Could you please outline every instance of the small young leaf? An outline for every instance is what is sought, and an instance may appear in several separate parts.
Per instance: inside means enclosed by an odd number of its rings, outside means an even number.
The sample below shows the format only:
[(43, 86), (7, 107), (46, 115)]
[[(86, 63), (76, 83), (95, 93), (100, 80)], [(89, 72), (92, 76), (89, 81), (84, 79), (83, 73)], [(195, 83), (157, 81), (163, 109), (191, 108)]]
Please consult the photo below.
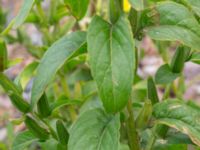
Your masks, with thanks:
[(27, 146), (28, 146), (32, 143), (38, 140), (38, 138), (33, 135), (30, 131), (26, 131), (19, 133), (15, 138), (12, 146), (12, 150), (23, 150), (27, 148)]
[(199, 121), (200, 117), (200, 112), (198, 108), (198, 110), (189, 105), (188, 105), (182, 100), (172, 99), (174, 100), (166, 100), (162, 102), (155, 105), (154, 104), (153, 114), (156, 119), (157, 119), (157, 123), (166, 125), (176, 129), (181, 132), (189, 136), (193, 142), (199, 146), (200, 146), (200, 123)]
[(86, 14), (89, 3), (89, 0), (64, 0), (65, 4), (70, 8), (72, 15), (74, 15), (78, 20), (82, 19), (85, 15)]
[(155, 80), (156, 84), (165, 84), (170, 83), (176, 79), (176, 78), (180, 76), (180, 74), (178, 73), (173, 73), (171, 70), (171, 69), (168, 64), (164, 64), (166, 65), (163, 65), (159, 68), (157, 72), (156, 71)]
[(25, 89), (26, 86), (29, 81), (34, 74), (34, 72), (36, 69), (39, 63), (38, 62), (34, 62), (30, 64), (26, 67), (25, 68), (16, 78), (15, 81), (14, 81), (17, 86), (18, 84), (18, 87), (22, 87), (22, 89)]
[(171, 64), (171, 69), (173, 73), (181, 73), (184, 67), (184, 63), (185, 63), (187, 56), (188, 58), (188, 53), (190, 50), (190, 49), (186, 47), (181, 46), (177, 48), (175, 53), (172, 59)]
[(61, 98), (60, 98), (50, 105), (50, 111), (52, 112), (57, 110), (62, 107), (69, 105), (80, 105), (81, 103), (81, 101), (79, 100), (72, 100), (68, 98), (64, 97), (63, 97)]
[(61, 120), (59, 120), (56, 122), (56, 126), (58, 138), (60, 143), (64, 145), (67, 145), (68, 143), (69, 138), (69, 134), (67, 130)]
[(85, 46), (86, 42), (86, 33), (84, 32), (75, 32), (68, 35), (67, 35), (63, 37), (53, 44), (47, 51), (41, 61), (41, 62), (38, 67), (35, 80), (34, 79), (33, 85), (31, 99), (31, 107), (33, 108), (39, 99), (42, 95), (48, 85), (52, 80), (56, 74), (59, 69), (65, 64), (65, 62), (74, 56), (78, 55), (80, 53), (84, 53), (86, 50)]
[(152, 104), (153, 105), (159, 102), (159, 100), (156, 88), (155, 84), (152, 77), (149, 77), (147, 83), (147, 91), (148, 99), (151, 100)]
[(150, 100), (146, 100), (144, 105), (137, 118), (135, 122), (136, 122), (136, 126), (138, 129), (142, 129), (149, 124), (148, 123), (148, 122), (151, 116), (152, 112), (152, 105)]
[(88, 43), (89, 62), (94, 79), (97, 83), (97, 85), (101, 99), (105, 108), (107, 112), (117, 112), (121, 110), (127, 103), (127, 102), (130, 97), (131, 89), (133, 80), (136, 61), (135, 56), (135, 50), (133, 36), (131, 33), (131, 29), (128, 21), (125, 16), (121, 16), (115, 24), (111, 25), (96, 15), (92, 20), (92, 21), (89, 27), (87, 39)]
[(120, 126), (120, 122), (119, 115), (109, 115), (105, 113), (102, 109), (93, 109), (83, 113), (73, 125), (70, 131), (70, 136), (68, 146), (69, 150), (81, 150), (79, 149), (87, 150), (91, 149), (92, 150), (117, 150), (119, 146), (119, 137), (120, 133), (119, 132)]
[(118, 20), (121, 15), (122, 11), (122, 7), (121, 0), (109, 0), (109, 14), (110, 22), (114, 24)]
[(39, 100), (37, 104), (37, 109), (40, 116), (46, 118), (44, 117), (48, 117), (51, 113), (51, 112), (48, 100), (46, 95), (45, 92)]
[(3, 39), (1, 37), (0, 39), (0, 72), (3, 72), (7, 67), (7, 50), (6, 45)]

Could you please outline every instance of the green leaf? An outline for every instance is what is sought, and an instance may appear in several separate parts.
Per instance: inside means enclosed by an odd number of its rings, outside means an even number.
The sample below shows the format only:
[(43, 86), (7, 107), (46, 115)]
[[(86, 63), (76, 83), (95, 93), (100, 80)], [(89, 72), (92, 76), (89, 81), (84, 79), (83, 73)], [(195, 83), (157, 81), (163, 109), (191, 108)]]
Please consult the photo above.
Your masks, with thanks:
[(158, 70), (156, 73), (155, 78), (155, 82), (158, 84), (165, 84), (170, 83), (176, 79), (176, 78), (180, 76), (180, 73), (173, 73), (171, 70), (171, 69), (168, 64), (164, 64), (166, 65), (162, 65)]
[(37, 137), (36, 137), (29, 131), (26, 131), (19, 133), (14, 140), (12, 147), (12, 150), (23, 150), (27, 148), (27, 146), (28, 146), (32, 143), (38, 140)]
[(156, 145), (154, 149), (155, 150), (188, 150), (187, 147), (187, 145), (185, 144), (175, 144), (169, 145), (171, 144), (167, 145), (169, 144), (162, 144), (162, 140), (159, 145), (158, 143), (157, 147)]
[(49, 137), (49, 132), (45, 129), (47, 128), (42, 128), (44, 127), (39, 124), (41, 123), (37, 121), (31, 117), (27, 115), (26, 114), (25, 120), (24, 122), (27, 128), (38, 138), (42, 141), (44, 141), (48, 139)]
[(52, 112), (57, 110), (62, 107), (69, 105), (80, 105), (81, 103), (81, 101), (77, 100), (73, 100), (63, 97), (59, 99), (52, 104), (50, 106), (50, 111)]
[(73, 125), (70, 131), (70, 136), (68, 146), (69, 150), (81, 150), (79, 149), (88, 150), (117, 150), (119, 146), (119, 140), (120, 132), (119, 134), (120, 124), (119, 115), (109, 115), (105, 113), (102, 109), (93, 109), (83, 113)]
[(12, 20), (8, 26), (2, 33), (2, 34), (6, 34), (12, 27), (15, 29), (22, 25), (28, 16), (30, 11), (31, 11), (32, 8), (34, 4), (35, 0), (24, 0), (23, 4), (19, 12), (16, 17)]
[(193, 143), (187, 135), (180, 132), (177, 132), (173, 130), (170, 131), (172, 132), (169, 131), (166, 136), (165, 139), (167, 140), (167, 144), (171, 145), (178, 144), (193, 144)]
[(140, 11), (144, 9), (144, 1), (142, 0), (129, 0), (129, 1), (133, 8), (137, 10), (138, 11)]
[(147, 95), (149, 100), (151, 100), (152, 104), (153, 105), (159, 102), (159, 100), (156, 87), (152, 77), (149, 77), (147, 81)]
[(158, 3), (158, 4), (153, 11), (157, 10), (156, 11), (159, 18), (159, 22), (160, 26), (152, 27), (148, 28), (147, 30), (147, 34), (152, 38), (156, 40), (165, 41), (178, 41), (183, 44), (188, 46), (196, 50), (200, 50), (200, 43), (199, 45), (200, 39), (200, 29), (199, 31), (200, 26), (198, 22), (193, 15), (187, 8), (180, 4), (173, 2), (160, 2), (162, 3)]
[(171, 61), (171, 65), (170, 66), (173, 73), (181, 73), (184, 67), (185, 62), (189, 54), (190, 50), (188, 47), (179, 46), (176, 50), (174, 55)]
[(86, 39), (86, 33), (84, 32), (75, 32), (68, 35), (67, 35), (63, 37), (53, 44), (47, 51), (43, 57), (38, 67), (35, 80), (34, 79), (32, 91), (31, 103), (32, 109), (42, 95), (48, 85), (52, 80), (56, 74), (59, 69), (65, 64), (65, 62), (74, 56), (79, 55), (77, 54), (85, 52), (86, 48), (85, 49)]
[(138, 116), (138, 118), (137, 116), (135, 123), (136, 121), (136, 127), (139, 129), (145, 129), (143, 128), (147, 126), (152, 113), (152, 104), (150, 100), (146, 100), (143, 107), (140, 112)]
[(85, 15), (86, 14), (89, 3), (89, 0), (64, 0), (65, 4), (69, 7), (72, 14), (74, 16), (79, 20), (82, 19)]
[(13, 67), (14, 66), (22, 62), (24, 60), (21, 58), (15, 58), (17, 59), (8, 60), (7, 63), (7, 68)]
[(41, 118), (48, 118), (46, 117), (50, 116), (51, 112), (48, 98), (47, 97), (46, 93), (45, 92), (39, 100), (37, 104), (37, 108), (38, 114)]
[(192, 54), (190, 58), (190, 61), (197, 64), (200, 64), (200, 53), (196, 52), (192, 53)]
[(153, 39), (163, 41), (176, 41), (180, 42), (184, 45), (188, 46), (196, 50), (200, 50), (200, 37), (198, 36), (194, 33), (193, 32), (182, 27), (175, 26), (169, 25), (164, 25), (162, 26), (149, 28), (149, 31), (148, 29), (147, 34)]
[(92, 21), (89, 27), (87, 40), (88, 42), (89, 61), (93, 77), (97, 83), (97, 85), (101, 99), (102, 99), (104, 106), (107, 112), (117, 112), (123, 108), (126, 104), (130, 96), (134, 73), (135, 68), (135, 51), (134, 42), (132, 37), (131, 30), (129, 23), (125, 16), (121, 16), (117, 22), (113, 25), (111, 25), (96, 15), (92, 20)]
[[(44, 150), (64, 150), (64, 149), (57, 149), (58, 141), (53, 138), (52, 138), (50, 139), (49, 139), (44, 142), (40, 142), (41, 149)], [(68, 150), (66, 148), (65, 150)]]
[(66, 145), (68, 144), (69, 136), (68, 130), (65, 128), (65, 126), (61, 120), (57, 120), (56, 124), (56, 128), (58, 139), (61, 144)]
[(7, 54), (7, 50), (6, 45), (3, 39), (1, 37), (0, 40), (0, 72), (3, 72), (7, 67), (7, 60), (8, 62), (7, 57), (8, 57)]
[(31, 10), (35, 1), (36, 0), (27, 0), (29, 1), (25, 0), (24, 1), (24, 2), (20, 10), (20, 11), (16, 17), (14, 22), (13, 26), (15, 29), (18, 28), (22, 23), (23, 25), (23, 23), (29, 14), (29, 13)]
[(124, 144), (120, 144), (119, 149), (120, 150), (130, 150), (128, 145)]
[(109, 18), (110, 22), (114, 24), (118, 20), (121, 15), (122, 11), (121, 0), (109, 0)]
[(198, 0), (184, 0), (184, 2), (188, 4), (196, 14), (200, 17), (200, 1)]
[(14, 93), (20, 95), (21, 91), (19, 89), (7, 76), (0, 72), (0, 84), (7, 93)]
[(166, 125), (176, 129), (181, 132), (189, 136), (192, 141), (199, 146), (200, 146), (200, 121), (199, 123), (200, 117), (200, 111), (187, 104), (182, 100), (172, 99), (174, 100), (166, 100), (162, 102), (155, 105), (154, 108), (153, 114), (156, 119), (157, 119), (157, 123)]
[(25, 88), (30, 79), (34, 74), (34, 72), (36, 69), (39, 63), (38, 62), (34, 62), (30, 64), (26, 67), (25, 68), (17, 77), (14, 82), (15, 82), (16, 85), (18, 85), (18, 87), (22, 87), (22, 89), (26, 89)]
[(28, 113), (30, 111), (30, 107), (29, 103), (22, 98), (22, 96), (12, 92), (8, 93), (8, 94), (13, 105), (20, 111), (24, 113)]

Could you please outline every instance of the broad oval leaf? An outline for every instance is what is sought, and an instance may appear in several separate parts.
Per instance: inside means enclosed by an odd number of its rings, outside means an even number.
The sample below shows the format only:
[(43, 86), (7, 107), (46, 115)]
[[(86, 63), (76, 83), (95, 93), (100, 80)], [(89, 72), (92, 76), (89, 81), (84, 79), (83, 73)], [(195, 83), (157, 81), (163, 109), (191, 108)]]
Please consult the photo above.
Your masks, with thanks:
[(188, 135), (193, 142), (199, 146), (200, 146), (200, 111), (192, 106), (191, 105), (187, 105), (183, 100), (171, 99), (173, 100), (166, 100), (162, 102), (155, 105), (154, 108), (153, 114), (156, 119), (157, 119), (157, 123), (166, 125), (176, 129), (181, 132)]
[(134, 77), (135, 63), (135, 51), (134, 42), (132, 37), (131, 30), (129, 23), (125, 16), (121, 16), (117, 22), (113, 25), (111, 25), (98, 16), (95, 16), (92, 21), (89, 27), (87, 39), (88, 44), (89, 60), (90, 65), (93, 77), (97, 83), (98, 90), (104, 106), (107, 112), (117, 112), (121, 110), (125, 106), (127, 102), (130, 97), (133, 75)]
[(156, 40), (167, 41), (178, 41), (185, 45), (186, 45), (196, 50), (200, 50), (200, 29), (199, 31), (200, 25), (193, 15), (187, 8), (180, 4), (173, 2), (161, 2), (156, 6), (154, 11), (156, 10), (157, 14), (160, 18), (159, 21), (160, 26), (152, 27), (148, 28), (147, 30), (147, 34), (152, 38)]
[(76, 17), (78, 20), (82, 19), (85, 15), (86, 14), (89, 3), (89, 0), (64, 0), (65, 4), (70, 8), (72, 15)]
[(47, 51), (44, 55), (37, 69), (37, 71), (35, 79), (33, 83), (32, 94), (31, 99), (31, 103), (32, 109), (42, 95), (45, 89), (52, 80), (56, 74), (59, 69), (63, 66), (65, 62), (74, 56), (79, 55), (77, 54), (85, 52), (86, 48), (85, 49), (86, 39), (86, 33), (84, 32), (75, 32), (68, 35), (67, 35), (63, 37), (53, 44)]
[(26, 131), (19, 133), (14, 140), (12, 147), (12, 150), (23, 150), (27, 148), (27, 146), (28, 146), (32, 143), (38, 140), (38, 138), (33, 135), (30, 131)]
[(119, 115), (109, 115), (105, 113), (102, 109), (93, 109), (83, 113), (73, 125), (70, 131), (70, 136), (68, 146), (69, 150), (81, 150), (79, 149), (88, 150), (118, 150), (120, 132), (119, 134), (120, 124)]
[(165, 64), (161, 66), (156, 73), (155, 78), (156, 85), (157, 84), (165, 84), (170, 83), (176, 79), (176, 78), (180, 76), (180, 73), (173, 73), (171, 69), (168, 64)]
[(31, 11), (32, 8), (34, 4), (35, 0), (24, 0), (24, 1), (20, 10), (16, 17), (12, 20), (8, 26), (2, 33), (2, 34), (6, 34), (12, 27), (15, 29), (22, 25), (28, 16), (30, 11)]

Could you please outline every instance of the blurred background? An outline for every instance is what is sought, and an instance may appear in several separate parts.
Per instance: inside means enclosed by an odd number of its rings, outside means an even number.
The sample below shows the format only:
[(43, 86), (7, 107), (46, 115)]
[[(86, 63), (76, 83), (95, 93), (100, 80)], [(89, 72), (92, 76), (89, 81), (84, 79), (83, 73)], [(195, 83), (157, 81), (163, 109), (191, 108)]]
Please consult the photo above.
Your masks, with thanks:
[[(14, 126), (13, 123), (16, 124), (16, 120), (15, 119), (19, 118), (21, 114), (13, 107), (8, 98), (0, 86), (0, 150), (10, 146), (16, 133), (24, 129), (24, 124), (17, 125), (19, 126)], [(163, 64), (162, 60), (158, 54), (158, 49), (148, 37), (145, 37), (140, 44), (140, 58), (138, 74), (144, 79), (150, 75), (154, 75), (159, 66)], [(22, 40), (21, 42), (17, 41), (18, 42), (10, 42), (7, 47), (8, 49), (9, 59), (11, 63), (11, 67), (5, 72), (10, 78), (14, 80), (19, 73), (29, 64), (36, 58), (30, 52), (27, 48), (28, 46)], [(186, 83), (186, 90), (184, 96), (185, 99), (192, 99), (200, 103), (200, 66), (190, 62), (186, 63), (184, 71), (185, 72), (184, 76)], [(8, 24), (17, 13), (18, 12), (23, 1), (21, 0), (0, 0), (0, 31), (8, 25)], [(43, 45), (41, 32), (32, 24), (27, 23), (18, 31), (12, 30), (10, 40), (15, 37), (20, 33), (25, 32), (27, 37), (29, 37), (30, 41), (33, 45), (41, 46)], [(30, 82), (26, 88), (24, 95), (25, 98), (28, 99), (30, 98), (30, 91), (32, 83)], [(44, 0), (42, 7), (45, 9), (48, 9), (50, 0)], [(174, 51), (177, 45), (175, 44), (169, 47), (168, 51), (170, 51), (170, 55), (173, 55)], [(86, 17), (80, 23), (84, 25), (91, 20)], [(159, 93), (162, 94), (163, 90), (162, 88), (159, 88)], [(69, 18), (65, 18), (65, 23)], [(21, 30), (22, 32), (18, 32)]]

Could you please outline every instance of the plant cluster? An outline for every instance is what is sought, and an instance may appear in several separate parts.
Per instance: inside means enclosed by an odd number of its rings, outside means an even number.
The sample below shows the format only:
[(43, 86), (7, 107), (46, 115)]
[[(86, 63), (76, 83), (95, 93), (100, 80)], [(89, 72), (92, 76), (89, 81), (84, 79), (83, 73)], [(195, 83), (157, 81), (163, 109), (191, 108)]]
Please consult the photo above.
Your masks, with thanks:
[[(6, 13), (0, 8), (0, 84), (10, 99), (13, 105), (22, 113), (21, 118), (12, 121), (13, 125), (25, 124), (26, 130), (18, 133), (12, 145), (11, 150), (38, 149), (67, 150), (187, 150), (189, 146), (196, 150), (200, 149), (200, 106), (191, 100), (185, 101), (183, 95), (187, 88), (183, 71), (185, 63), (190, 62), (200, 64), (200, 0), (176, 0), (170, 1), (158, 0), (50, 0), (48, 8), (42, 6), (44, 0), (25, 0), (18, 14), (5, 29)], [(146, 79), (140, 77), (137, 70), (143, 55), (141, 47), (141, 42), (146, 36), (150, 37), (156, 46), (159, 54), (164, 63), (157, 71), (154, 77), (150, 76)], [(15, 63), (7, 58), (7, 44), (21, 43), (35, 59), (18, 75), (14, 81), (8, 78), (5, 71)], [(35, 44), (27, 33), (24, 24), (30, 24), (35, 26), (41, 35), (41, 44)], [(33, 79), (30, 99), (24, 99), (23, 93), (31, 79)], [(172, 58), (168, 51), (171, 46), (176, 47)], [(158, 96), (157, 89), (164, 89), (164, 94)], [(12, 34), (11, 30), (16, 31), (16, 36)]]

